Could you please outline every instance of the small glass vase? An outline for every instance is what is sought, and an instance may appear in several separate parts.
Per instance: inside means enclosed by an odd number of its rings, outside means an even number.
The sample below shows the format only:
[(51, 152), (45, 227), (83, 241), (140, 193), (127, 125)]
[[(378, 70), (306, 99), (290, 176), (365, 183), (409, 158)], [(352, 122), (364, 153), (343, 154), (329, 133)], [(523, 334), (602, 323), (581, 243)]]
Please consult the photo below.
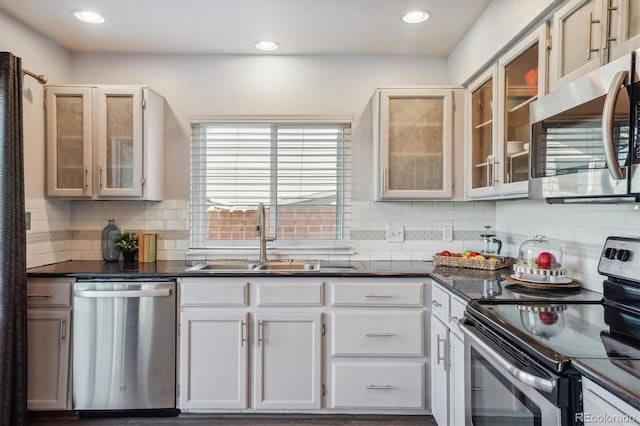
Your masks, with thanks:
[(115, 244), (121, 232), (117, 225), (115, 224), (115, 220), (110, 219), (105, 227), (102, 231), (101, 244), (102, 254), (104, 261), (109, 262), (117, 262), (120, 256), (120, 251), (116, 249)]

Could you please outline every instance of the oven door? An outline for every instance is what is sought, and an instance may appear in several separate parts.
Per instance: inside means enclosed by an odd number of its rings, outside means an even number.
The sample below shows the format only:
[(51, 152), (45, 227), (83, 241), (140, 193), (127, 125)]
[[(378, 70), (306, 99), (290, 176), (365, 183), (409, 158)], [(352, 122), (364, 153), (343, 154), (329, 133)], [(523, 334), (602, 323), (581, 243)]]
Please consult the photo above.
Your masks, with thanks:
[(518, 352), (516, 348), (508, 351), (480, 332), (476, 326), (468, 322), (460, 325), (465, 337), (465, 350), (469, 370), (466, 375), (470, 392), (467, 391), (467, 424), (476, 426), (491, 425), (524, 425), (539, 426), (564, 425), (572, 417), (567, 409), (563, 409), (557, 401), (562, 379), (551, 371), (542, 368), (534, 362), (527, 362), (526, 357), (512, 355)]

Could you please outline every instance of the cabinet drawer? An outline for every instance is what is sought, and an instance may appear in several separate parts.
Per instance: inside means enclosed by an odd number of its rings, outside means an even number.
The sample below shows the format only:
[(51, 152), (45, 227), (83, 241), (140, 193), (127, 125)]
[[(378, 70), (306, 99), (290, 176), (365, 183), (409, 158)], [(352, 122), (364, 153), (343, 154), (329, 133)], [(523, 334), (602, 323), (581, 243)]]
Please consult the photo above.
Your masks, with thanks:
[(375, 306), (423, 306), (423, 296), (424, 286), (422, 282), (417, 282), (387, 281), (383, 282), (367, 281), (360, 282), (332, 282), (331, 305), (338, 306), (354, 306), (358, 305)]
[(29, 279), (27, 282), (27, 303), (28, 307), (38, 307), (42, 306), (61, 307), (67, 307), (71, 306), (71, 287), (74, 280), (64, 279)]
[(405, 363), (391, 362), (332, 362), (332, 379), (331, 408), (359, 407), (388, 409), (395, 408), (424, 408), (425, 397), (424, 392), (425, 375), (424, 363), (418, 362)]
[(381, 355), (422, 356), (424, 352), (423, 340), (424, 332), (423, 310), (369, 310), (367, 311), (348, 311), (332, 312), (332, 355), (336, 356), (345, 355)]
[(230, 280), (188, 279), (180, 280), (181, 306), (247, 306), (248, 302), (247, 293), (248, 285), (246, 281)]
[(256, 283), (256, 302), (257, 306), (322, 306), (323, 302), (323, 283), (318, 281), (303, 281), (287, 282), (283, 280), (267, 281)]
[(432, 289), (431, 298), (431, 305), (432, 313), (442, 320), (445, 324), (449, 324), (450, 306), (450, 297), (449, 293), (445, 291), (437, 285), (432, 284), (431, 291)]

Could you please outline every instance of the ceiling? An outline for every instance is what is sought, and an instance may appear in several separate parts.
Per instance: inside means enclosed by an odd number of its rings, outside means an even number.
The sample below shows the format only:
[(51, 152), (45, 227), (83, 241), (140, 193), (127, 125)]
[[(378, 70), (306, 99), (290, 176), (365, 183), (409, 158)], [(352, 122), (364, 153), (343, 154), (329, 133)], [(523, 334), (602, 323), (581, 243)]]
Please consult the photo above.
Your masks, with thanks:
[[(0, 0), (0, 8), (71, 51), (88, 52), (185, 53), (222, 54), (262, 54), (254, 48), (255, 41), (267, 39), (278, 42), (281, 46), (274, 54), (293, 55), (392, 55), (448, 56), (490, 0), (134, 0)], [(75, 19), (70, 12), (76, 9), (86, 9), (101, 13), (106, 21), (99, 25), (86, 24)], [(406, 24), (401, 19), (406, 12), (418, 9), (427, 10), (432, 17), (423, 24)]]

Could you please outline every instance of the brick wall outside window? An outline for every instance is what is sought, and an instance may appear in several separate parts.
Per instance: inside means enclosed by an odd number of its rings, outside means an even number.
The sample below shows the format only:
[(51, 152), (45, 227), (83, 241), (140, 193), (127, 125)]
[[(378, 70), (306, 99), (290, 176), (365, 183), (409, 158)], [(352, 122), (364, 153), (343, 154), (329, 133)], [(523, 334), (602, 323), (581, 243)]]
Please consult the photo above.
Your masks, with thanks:
[[(279, 209), (278, 220), (277, 239), (336, 239), (336, 215), (335, 208), (328, 206), (281, 206)], [(235, 210), (212, 208), (207, 211), (207, 240), (250, 240), (257, 239), (256, 232), (257, 215), (255, 210)], [(269, 225), (270, 214), (268, 208), (266, 212), (267, 233), (270, 234)]]

